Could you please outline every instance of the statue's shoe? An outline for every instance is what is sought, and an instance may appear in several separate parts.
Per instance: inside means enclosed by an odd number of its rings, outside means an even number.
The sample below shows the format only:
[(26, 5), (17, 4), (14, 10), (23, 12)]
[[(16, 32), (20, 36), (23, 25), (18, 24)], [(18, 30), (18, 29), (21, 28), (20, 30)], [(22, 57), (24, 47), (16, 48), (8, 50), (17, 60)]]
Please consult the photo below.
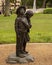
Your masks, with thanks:
[(22, 54), (27, 54), (29, 52), (25, 51), (21, 51)]
[(23, 51), (27, 54), (29, 53), (27, 51)]
[(23, 58), (27, 56), (27, 54), (21, 54), (23, 53), (19, 54), (18, 53), (17, 57)]
[(27, 56), (28, 54), (27, 55), (28, 52), (20, 50), (16, 55), (17, 57), (21, 57), (22, 58)]

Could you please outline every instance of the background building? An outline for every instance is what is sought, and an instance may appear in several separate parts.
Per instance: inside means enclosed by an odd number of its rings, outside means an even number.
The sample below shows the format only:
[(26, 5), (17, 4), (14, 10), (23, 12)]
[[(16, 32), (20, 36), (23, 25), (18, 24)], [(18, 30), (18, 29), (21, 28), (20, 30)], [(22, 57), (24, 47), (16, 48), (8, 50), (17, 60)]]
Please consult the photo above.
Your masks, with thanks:
[(2, 0), (0, 0), (0, 12), (2, 8)]
[[(2, 12), (3, 6), (4, 5), (5, 7), (5, 0), (0, 0), (0, 14)], [(16, 8), (18, 8), (20, 6), (21, 0), (16, 0)], [(15, 3), (11, 3), (10, 1), (10, 9), (14, 9)]]

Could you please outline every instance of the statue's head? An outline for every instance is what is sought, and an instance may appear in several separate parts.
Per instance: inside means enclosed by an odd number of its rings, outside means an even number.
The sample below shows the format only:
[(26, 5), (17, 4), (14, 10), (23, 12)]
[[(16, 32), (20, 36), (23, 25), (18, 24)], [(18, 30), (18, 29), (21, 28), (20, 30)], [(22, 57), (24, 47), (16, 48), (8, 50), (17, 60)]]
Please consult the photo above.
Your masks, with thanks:
[(21, 7), (17, 8), (16, 13), (18, 15), (23, 15), (26, 11), (26, 7), (24, 6), (19, 6)]
[(33, 15), (34, 14), (33, 11), (29, 10), (25, 13), (26, 17), (31, 18)]

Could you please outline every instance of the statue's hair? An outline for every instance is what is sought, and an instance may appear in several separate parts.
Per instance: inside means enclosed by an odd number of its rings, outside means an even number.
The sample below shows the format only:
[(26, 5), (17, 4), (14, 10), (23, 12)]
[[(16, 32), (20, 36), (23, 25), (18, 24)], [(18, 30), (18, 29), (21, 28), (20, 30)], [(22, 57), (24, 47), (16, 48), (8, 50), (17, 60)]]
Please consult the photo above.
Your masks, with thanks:
[(17, 8), (16, 12), (17, 16), (20, 12), (20, 9), (23, 8), (26, 12), (26, 7), (24, 6), (19, 6), (19, 8)]

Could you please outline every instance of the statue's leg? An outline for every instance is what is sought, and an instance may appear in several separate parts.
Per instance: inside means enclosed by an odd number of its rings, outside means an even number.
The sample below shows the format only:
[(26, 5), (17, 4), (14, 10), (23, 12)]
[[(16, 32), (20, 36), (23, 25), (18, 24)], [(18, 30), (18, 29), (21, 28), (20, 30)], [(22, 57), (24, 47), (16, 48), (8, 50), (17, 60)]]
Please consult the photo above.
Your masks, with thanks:
[(20, 35), (19, 39), (17, 36), (16, 40), (17, 38), (16, 43), (16, 56), (21, 57), (25, 57), (26, 56), (24, 51), (23, 50), (23, 39)]
[(20, 41), (17, 34), (16, 37), (16, 56), (18, 56), (20, 52)]
[(23, 43), (23, 39), (20, 34), (19, 38), (17, 34), (16, 35), (16, 56), (19, 56), (23, 50), (22, 51)]
[(25, 53), (29, 53), (26, 51), (26, 47), (27, 41), (26, 43), (24, 39), (23, 46), (23, 50)]
[(26, 49), (26, 42), (24, 40), (23, 45), (23, 51), (27, 50)]

